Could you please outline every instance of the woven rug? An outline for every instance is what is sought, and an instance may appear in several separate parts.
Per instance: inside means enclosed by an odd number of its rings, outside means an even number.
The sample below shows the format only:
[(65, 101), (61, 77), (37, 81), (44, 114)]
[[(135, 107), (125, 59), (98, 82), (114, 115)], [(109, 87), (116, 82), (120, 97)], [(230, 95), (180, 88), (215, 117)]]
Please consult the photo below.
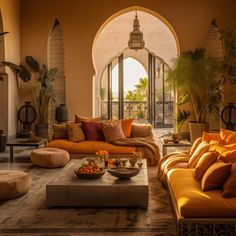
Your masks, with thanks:
[(66, 236), (83, 235), (117, 235), (164, 236), (162, 235), (172, 236), (176, 235), (176, 231), (173, 217), (167, 193), (162, 187), (156, 176), (156, 167), (148, 167), (149, 179), (149, 205), (148, 209), (129, 208), (92, 208), (70, 207), (60, 207), (48, 209), (45, 203), (45, 187), (48, 182), (52, 181), (61, 169), (42, 169), (35, 167), (30, 164), (26, 164), (24, 171), (28, 172), (32, 177), (32, 187), (28, 193), (20, 198), (6, 201), (0, 201), (0, 235), (8, 236), (13, 235), (40, 235), (45, 236), (54, 235)]

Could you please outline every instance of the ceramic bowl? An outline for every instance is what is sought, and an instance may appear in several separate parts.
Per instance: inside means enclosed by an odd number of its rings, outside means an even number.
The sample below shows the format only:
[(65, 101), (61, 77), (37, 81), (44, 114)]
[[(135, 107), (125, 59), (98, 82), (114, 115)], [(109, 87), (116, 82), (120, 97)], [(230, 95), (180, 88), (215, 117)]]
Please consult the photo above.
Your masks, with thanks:
[(112, 168), (108, 170), (109, 173), (114, 176), (120, 179), (128, 179), (135, 176), (139, 173), (140, 169), (139, 168), (129, 167), (119, 167), (115, 168)]

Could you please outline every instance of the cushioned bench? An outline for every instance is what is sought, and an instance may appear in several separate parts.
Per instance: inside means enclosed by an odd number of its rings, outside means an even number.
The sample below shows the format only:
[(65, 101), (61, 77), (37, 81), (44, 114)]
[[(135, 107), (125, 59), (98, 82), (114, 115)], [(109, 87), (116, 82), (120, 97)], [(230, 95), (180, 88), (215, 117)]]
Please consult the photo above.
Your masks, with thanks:
[(235, 235), (236, 223), (236, 198), (224, 198), (220, 189), (202, 192), (200, 185), (200, 182), (195, 179), (194, 169), (173, 169), (168, 172), (168, 187), (176, 218), (179, 235), (184, 236), (195, 235), (196, 232), (201, 232), (201, 235)]

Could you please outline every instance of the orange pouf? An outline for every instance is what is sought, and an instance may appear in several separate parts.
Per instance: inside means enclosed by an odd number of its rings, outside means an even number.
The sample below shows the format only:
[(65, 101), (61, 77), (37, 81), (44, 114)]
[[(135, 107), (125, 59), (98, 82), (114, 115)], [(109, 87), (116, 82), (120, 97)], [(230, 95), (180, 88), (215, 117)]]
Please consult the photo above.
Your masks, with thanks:
[(30, 175), (26, 173), (21, 171), (5, 170), (1, 170), (0, 173), (0, 200), (5, 200), (19, 197), (27, 193), (31, 186), (31, 177)]
[(57, 148), (40, 148), (32, 151), (31, 155), (31, 159), (32, 163), (40, 167), (49, 168), (63, 167), (63, 166), (67, 165), (70, 160), (70, 157), (68, 152), (64, 150)]

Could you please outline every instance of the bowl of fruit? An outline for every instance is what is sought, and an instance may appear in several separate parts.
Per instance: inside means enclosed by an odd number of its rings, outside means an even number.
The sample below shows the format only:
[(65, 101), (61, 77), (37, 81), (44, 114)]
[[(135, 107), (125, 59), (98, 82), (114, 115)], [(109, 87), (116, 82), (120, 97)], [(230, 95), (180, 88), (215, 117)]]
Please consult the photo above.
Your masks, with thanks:
[(92, 161), (89, 161), (76, 168), (75, 169), (74, 171), (78, 178), (89, 179), (97, 179), (103, 176), (105, 172), (105, 170), (96, 163)]

